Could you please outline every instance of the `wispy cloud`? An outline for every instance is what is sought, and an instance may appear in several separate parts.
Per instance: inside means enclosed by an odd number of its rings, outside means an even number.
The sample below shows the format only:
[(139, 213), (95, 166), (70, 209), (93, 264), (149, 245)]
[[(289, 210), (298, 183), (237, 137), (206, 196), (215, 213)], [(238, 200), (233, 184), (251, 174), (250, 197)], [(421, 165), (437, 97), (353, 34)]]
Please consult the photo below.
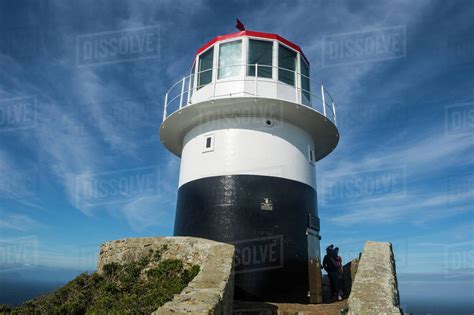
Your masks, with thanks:
[(420, 224), (473, 211), (472, 204), (472, 200), (474, 200), (474, 192), (467, 192), (463, 197), (454, 204), (448, 205), (448, 196), (433, 194), (426, 197), (424, 193), (416, 194), (409, 194), (403, 197), (397, 196), (391, 196), (383, 198), (377, 198), (376, 202), (369, 198), (358, 204), (350, 204), (347, 206), (348, 210), (329, 219), (331, 222), (346, 226), (356, 224), (370, 224), (393, 223), (403, 219), (415, 224)]
[[(65, 220), (59, 225), (79, 229), (72, 217), (79, 214), (91, 230), (100, 229), (94, 237), (108, 238), (110, 231), (101, 225), (102, 215), (127, 224), (131, 228), (120, 233), (144, 233), (165, 231), (164, 226), (170, 228), (175, 206), (179, 160), (160, 146), (157, 134), (164, 91), (189, 70), (195, 49), (213, 36), (232, 31), (235, 15), (244, 21), (248, 29), (277, 33), (301, 45), (311, 63), (313, 80), (325, 85), (335, 98), (340, 121), (341, 141), (335, 152), (318, 164), (319, 196), (324, 193), (326, 179), (339, 181), (376, 171), (403, 169), (403, 182), (399, 189), (379, 194), (366, 193), (355, 199), (341, 197), (320, 207), (321, 219), (329, 223), (328, 234), (333, 232), (333, 225), (354, 227), (350, 229), (338, 229), (334, 238), (358, 240), (353, 252), (357, 254), (370, 228), (395, 226), (391, 235), (399, 239), (409, 226), (432, 232), (427, 223), (440, 224), (445, 219), (472, 213), (472, 189), (448, 191), (449, 177), (465, 176), (472, 167), (473, 137), (446, 135), (443, 117), (445, 106), (472, 97), (472, 80), (462, 75), (461, 69), (446, 69), (439, 65), (447, 56), (438, 52), (456, 32), (472, 29), (472, 10), (458, 10), (459, 4), (440, 4), (426, 0), (371, 3), (340, 3), (324, 1), (276, 2), (252, 3), (252, 11), (243, 3), (211, 3), (200, 1), (153, 1), (149, 0), (109, 5), (85, 3), (65, 4), (61, 1), (40, 1), (40, 14), (22, 14), (20, 19), (7, 18), (1, 35), (11, 35), (9, 27), (25, 26), (39, 28), (38, 49), (29, 52), (30, 59), (21, 59), (0, 51), (0, 99), (35, 96), (38, 101), (37, 127), (29, 132), (0, 133), (0, 197), (18, 202), (18, 191), (10, 178), (29, 178), (32, 169), (39, 170), (46, 193), (41, 193), (42, 205), (51, 215)], [(78, 35), (123, 31), (148, 26), (159, 26), (162, 43), (160, 56), (147, 62), (132, 62), (92, 67), (76, 67), (76, 42)], [(395, 60), (328, 66), (322, 64), (324, 36), (349, 32), (360, 32), (396, 26), (405, 28), (406, 56)], [(77, 206), (77, 189), (81, 179), (109, 172), (122, 172), (142, 166), (158, 166), (161, 175), (153, 193), (139, 193), (125, 197), (121, 203), (91, 207)], [(1, 215), (0, 226), (2, 231), (25, 233), (24, 228), (42, 222), (36, 213), (5, 207), (10, 212)], [(79, 256), (74, 249), (61, 248), (56, 251), (42, 251), (41, 258), (45, 263), (75, 265)], [(467, 227), (448, 231), (456, 239), (473, 238)], [(368, 111), (375, 111), (374, 116), (361, 117), (360, 109), (370, 101), (372, 105)], [(38, 234), (56, 240), (63, 229)], [(404, 110), (398, 122), (390, 115), (398, 109)], [(29, 208), (33, 203), (23, 197), (23, 206)], [(442, 5), (451, 19), (437, 11)], [(88, 265), (95, 264), (95, 257), (91, 256)], [(353, 125), (344, 123), (352, 119)]]
[(174, 218), (173, 211), (169, 211), (170, 204), (174, 204), (174, 200), (170, 202), (170, 200), (163, 200), (164, 196), (151, 196), (149, 197), (145, 197), (139, 198), (131, 202), (122, 208), (122, 212), (133, 230), (139, 232), (147, 231), (151, 227), (168, 227), (173, 225), (172, 219)]
[(20, 214), (7, 214), (0, 210), (0, 229), (4, 229), (18, 231), (25, 232), (38, 227), (42, 226), (44, 225), (33, 219), (29, 216)]
[[(11, 57), (0, 54), (0, 58), (7, 59), (5, 67), (0, 68), (0, 73), (10, 79), (7, 86), (0, 83), (0, 90), (5, 91), (9, 90), (11, 96), (34, 92), (38, 97), (38, 126), (31, 132), (33, 136), (23, 140), (23, 144), (33, 151), (39, 152), (41, 159), (41, 171), (49, 179), (57, 180), (62, 186), (71, 205), (76, 206), (77, 175), (94, 174), (116, 168), (120, 160), (127, 159), (139, 165), (143, 163), (142, 150), (148, 146), (159, 146), (159, 141), (156, 132), (160, 123), (156, 119), (160, 104), (151, 104), (150, 98), (146, 95), (137, 98), (136, 93), (126, 86), (124, 80), (110, 79), (110, 71), (104, 71), (100, 68), (76, 68), (73, 62), (74, 56), (63, 56), (57, 66), (60, 72), (67, 73), (67, 78), (58, 84), (69, 90), (62, 90), (57, 86), (50, 86), (50, 76), (55, 74), (41, 72), (37, 81), (22, 79), (28, 70), (23, 64)], [(134, 14), (127, 18), (118, 20), (114, 30), (124, 30), (144, 25), (144, 21), (138, 18), (136, 9)], [(14, 170), (18, 172), (24, 171), (24, 167), (12, 164), (10, 153), (3, 150), (0, 153), (0, 168), (6, 172)], [(58, 38), (74, 38), (78, 34), (71, 33), (69, 28), (56, 30)], [(60, 47), (61, 50), (70, 54), (75, 53), (74, 47)], [(50, 8), (63, 9), (60, 3), (52, 2)], [(12, 76), (1, 70), (13, 70), (18, 76)], [(90, 209), (79, 209), (86, 214), (90, 214)], [(144, 128), (148, 128), (149, 134), (143, 134)], [(63, 45), (70, 45), (72, 41), (66, 41)], [(142, 8), (140, 12), (148, 12)]]
[[(395, 222), (402, 219), (407, 219), (418, 224), (432, 220), (453, 216), (474, 210), (471, 205), (474, 198), (474, 190), (467, 190), (455, 196), (448, 196), (455, 193), (449, 191), (446, 178), (439, 183), (439, 174), (448, 173), (454, 169), (465, 166), (472, 166), (474, 162), (467, 158), (474, 148), (474, 142), (472, 137), (449, 137), (442, 135), (436, 136), (436, 132), (432, 131), (422, 135), (421, 139), (404, 141), (395, 146), (383, 147), (379, 150), (357, 156), (352, 156), (348, 159), (343, 159), (323, 169), (320, 188), (323, 196), (329, 188), (326, 182), (343, 182), (348, 174), (362, 174), (370, 170), (389, 171), (395, 167), (403, 167), (405, 171), (405, 176), (401, 192), (373, 195), (369, 193), (359, 200), (350, 200), (349, 196), (341, 196), (343, 204), (326, 205), (326, 206), (345, 209), (330, 219), (334, 223), (347, 225), (359, 223)], [(429, 182), (433, 176), (437, 177), (437, 183)], [(450, 211), (445, 210), (449, 206)]]

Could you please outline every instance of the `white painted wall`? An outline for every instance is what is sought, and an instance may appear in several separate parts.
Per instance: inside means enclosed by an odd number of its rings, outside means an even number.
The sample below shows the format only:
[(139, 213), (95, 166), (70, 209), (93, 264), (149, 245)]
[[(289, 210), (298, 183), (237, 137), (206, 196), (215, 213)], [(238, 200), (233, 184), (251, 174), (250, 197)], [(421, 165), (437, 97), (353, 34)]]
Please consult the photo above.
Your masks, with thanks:
[[(197, 179), (215, 176), (243, 174), (252, 175), (272, 176), (294, 180), (310, 185), (315, 189), (315, 164), (309, 161), (309, 148), (314, 149), (314, 144), (311, 137), (303, 130), (287, 123), (271, 119), (273, 126), (268, 126), (264, 117), (236, 117), (232, 118), (214, 120), (200, 125), (189, 131), (184, 138), (184, 145), (182, 153), (179, 186)], [(214, 143), (212, 149), (205, 149), (206, 137), (207, 135), (212, 135)]]
[(226, 97), (239, 96), (260, 97), (280, 99), (296, 103), (301, 103), (301, 91), (292, 86), (274, 79), (264, 78), (259, 78), (256, 81), (254, 77), (250, 77), (234, 77), (222, 79), (210, 83), (193, 92), (191, 100), (191, 104), (195, 104), (213, 99)]

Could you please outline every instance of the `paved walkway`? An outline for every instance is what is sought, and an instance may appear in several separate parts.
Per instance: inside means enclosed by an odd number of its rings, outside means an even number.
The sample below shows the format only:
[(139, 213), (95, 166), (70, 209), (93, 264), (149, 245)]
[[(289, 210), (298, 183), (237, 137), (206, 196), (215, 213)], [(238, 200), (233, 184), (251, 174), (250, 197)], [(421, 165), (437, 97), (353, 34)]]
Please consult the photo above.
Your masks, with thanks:
[(337, 315), (341, 314), (341, 310), (347, 310), (347, 300), (340, 301), (327, 304), (305, 304), (283, 303), (252, 302), (234, 301), (234, 315), (275, 315)]

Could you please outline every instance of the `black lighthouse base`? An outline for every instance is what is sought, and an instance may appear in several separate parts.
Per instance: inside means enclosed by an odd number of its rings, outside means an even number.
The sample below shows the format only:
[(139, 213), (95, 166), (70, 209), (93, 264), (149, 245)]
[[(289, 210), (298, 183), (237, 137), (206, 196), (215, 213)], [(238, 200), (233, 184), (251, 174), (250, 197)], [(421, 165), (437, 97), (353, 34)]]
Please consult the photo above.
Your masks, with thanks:
[[(319, 239), (314, 239), (314, 233), (307, 233), (308, 228), (319, 229), (313, 222), (318, 222), (316, 192), (312, 187), (303, 183), (283, 178), (251, 175), (232, 175), (211, 177), (197, 180), (184, 184), (179, 188), (174, 234), (178, 236), (189, 236), (200, 237), (233, 244), (236, 246), (235, 267), (235, 294), (237, 299), (282, 302), (298, 302), (305, 303), (309, 301), (309, 255), (319, 257)], [(316, 248), (308, 248), (308, 240), (312, 247), (317, 244), (317, 254), (313, 253)]]

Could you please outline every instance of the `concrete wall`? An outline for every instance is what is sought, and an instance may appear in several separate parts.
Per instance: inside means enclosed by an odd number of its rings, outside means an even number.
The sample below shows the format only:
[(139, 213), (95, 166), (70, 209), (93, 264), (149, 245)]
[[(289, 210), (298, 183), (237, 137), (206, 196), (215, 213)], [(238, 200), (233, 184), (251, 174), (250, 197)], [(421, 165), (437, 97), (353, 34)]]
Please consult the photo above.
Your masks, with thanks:
[(349, 262), (345, 265), (343, 267), (343, 281), (344, 287), (342, 288), (344, 293), (344, 298), (347, 298), (351, 292), (352, 286), (354, 282), (357, 271), (357, 269), (359, 262), (359, 258), (356, 258)]
[(177, 259), (182, 260), (185, 266), (200, 265), (200, 272), (179, 295), (175, 295), (174, 299), (165, 304), (152, 314), (181, 314), (185, 313), (200, 314), (232, 314), (234, 281), (233, 264), (234, 246), (199, 238), (183, 237), (162, 237), (160, 238), (135, 238), (111, 241), (101, 245), (97, 271), (102, 274), (104, 265), (114, 262), (121, 264), (137, 260), (144, 255), (148, 253), (150, 249), (157, 250), (167, 244), (167, 250), (163, 252), (162, 259)]
[(375, 242), (367, 241), (361, 256), (358, 266), (357, 271), (352, 287), (348, 302), (349, 308), (349, 314), (356, 314), (360, 315), (365, 314), (401, 314), (399, 303), (399, 295), (396, 274), (395, 262), (391, 244), (386, 242)]

